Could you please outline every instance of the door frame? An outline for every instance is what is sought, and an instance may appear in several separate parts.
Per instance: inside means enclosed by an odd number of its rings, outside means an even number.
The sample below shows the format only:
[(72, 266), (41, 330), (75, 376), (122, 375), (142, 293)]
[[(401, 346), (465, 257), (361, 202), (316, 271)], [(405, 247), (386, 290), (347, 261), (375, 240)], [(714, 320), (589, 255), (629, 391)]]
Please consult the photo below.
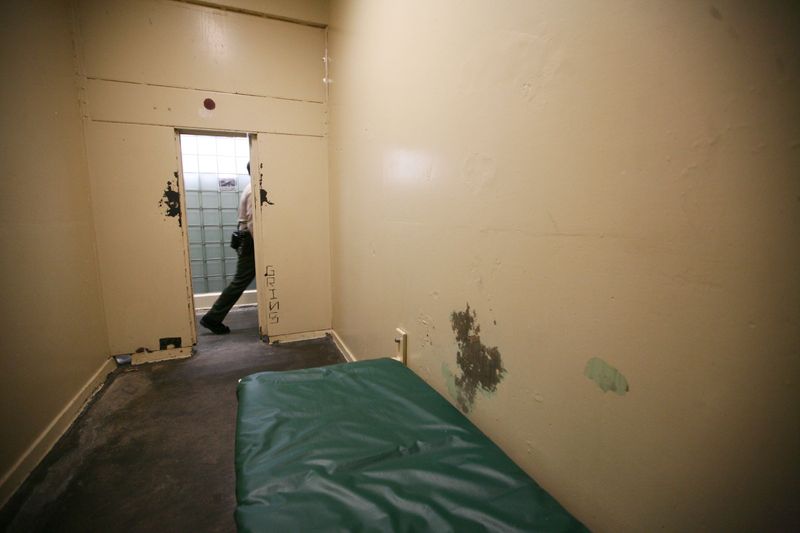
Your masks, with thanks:
[(262, 301), (260, 295), (266, 295), (268, 289), (266, 267), (263, 256), (264, 246), (261, 229), (262, 223), (262, 215), (260, 203), (260, 194), (263, 177), (263, 163), (259, 154), (258, 141), (258, 133), (248, 133), (250, 156), (250, 173), (252, 194), (251, 198), (253, 213), (253, 233), (256, 270), (256, 280), (258, 319), (258, 328), (259, 338), (264, 342), (269, 342), (268, 310)]
[[(245, 131), (221, 130), (189, 128), (174, 128), (175, 145), (177, 153), (179, 192), (181, 200), (181, 219), (186, 221), (186, 227), (183, 233), (183, 248), (184, 266), (187, 277), (187, 292), (188, 304), (191, 315), (192, 345), (196, 347), (197, 341), (196, 314), (192, 281), (188, 234), (188, 219), (186, 213), (186, 203), (184, 175), (180, 137), (182, 134), (221, 137), (244, 137), (248, 139), (250, 159), (250, 182), (253, 193), (250, 199), (253, 203), (254, 231), (253, 239), (256, 264), (256, 288), (257, 294), (264, 290), (264, 282), (258, 274), (262, 270), (260, 254), (255, 252), (260, 248), (261, 239), (260, 222), (260, 212), (256, 204), (256, 194), (258, 190), (255, 178), (255, 169), (261, 170), (262, 166), (258, 157), (257, 138), (257, 133)], [(266, 316), (262, 319), (262, 306), (257, 296), (257, 302), (259, 329), (259, 336), (263, 341), (268, 339)]]
[(192, 347), (196, 346), (197, 340), (196, 316), (194, 302), (190, 261), (189, 252), (188, 229), (188, 219), (186, 211), (186, 203), (185, 186), (182, 159), (182, 153), (180, 139), (181, 131), (176, 128), (173, 131), (175, 142), (177, 165), (178, 168), (176, 178), (178, 185), (178, 189), (180, 200), (181, 220), (186, 221), (186, 226), (183, 232), (183, 250), (184, 268), (186, 275), (186, 286), (191, 325), (190, 326), (192, 335)]

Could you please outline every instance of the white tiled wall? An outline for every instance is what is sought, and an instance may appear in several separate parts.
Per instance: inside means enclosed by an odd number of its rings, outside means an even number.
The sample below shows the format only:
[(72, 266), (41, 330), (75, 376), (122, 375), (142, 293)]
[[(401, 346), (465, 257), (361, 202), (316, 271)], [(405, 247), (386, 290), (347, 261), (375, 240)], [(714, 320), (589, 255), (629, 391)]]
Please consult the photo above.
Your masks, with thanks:
[[(250, 179), (246, 166), (249, 160), (249, 146), (247, 137), (199, 135), (181, 134), (181, 147), (184, 178), (186, 207), (193, 289), (195, 294), (221, 291), (232, 279), (236, 269), (236, 252), (228, 246), (231, 234), (237, 228), (239, 196)], [(227, 178), (236, 180), (236, 191), (221, 190), (220, 181)]]

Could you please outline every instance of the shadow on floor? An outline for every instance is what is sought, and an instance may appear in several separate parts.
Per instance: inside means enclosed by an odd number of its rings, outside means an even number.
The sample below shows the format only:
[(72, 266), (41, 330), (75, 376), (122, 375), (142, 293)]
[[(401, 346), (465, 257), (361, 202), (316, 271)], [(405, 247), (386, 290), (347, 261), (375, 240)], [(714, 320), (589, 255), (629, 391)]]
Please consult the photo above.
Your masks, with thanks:
[(345, 361), (329, 338), (269, 346), (258, 339), (257, 312), (255, 307), (231, 311), (226, 322), (233, 332), (217, 337), (198, 325), (197, 352), (191, 359), (118, 368), (86, 409), (0, 513), (0, 530), (14, 532), (62, 531), (67, 532), (114, 531), (126, 532), (183, 531), (223, 532), (235, 530), (233, 515), (235, 505), (234, 444), (237, 380), (258, 371), (279, 371), (328, 365)]

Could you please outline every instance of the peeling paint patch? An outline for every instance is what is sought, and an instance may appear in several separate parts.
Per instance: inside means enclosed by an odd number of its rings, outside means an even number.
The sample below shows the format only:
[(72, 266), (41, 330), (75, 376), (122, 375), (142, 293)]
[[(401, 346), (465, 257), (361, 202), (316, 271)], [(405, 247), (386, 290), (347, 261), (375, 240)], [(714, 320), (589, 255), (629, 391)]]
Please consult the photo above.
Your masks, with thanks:
[(454, 311), (451, 315), (451, 322), (458, 346), (456, 360), (461, 372), (460, 376), (455, 377), (454, 383), (458, 390), (456, 400), (462, 411), (469, 412), (474, 403), (476, 394), (480, 388), (481, 392), (490, 393), (495, 392), (498, 384), (503, 378), (506, 371), (502, 365), (501, 355), (497, 347), (488, 347), (480, 341), (480, 326), (477, 322), (477, 316), (475, 311), (470, 309), (468, 302), (465, 311)]
[(165, 338), (159, 338), (159, 344), (160, 350), (165, 350), (169, 349), (182, 348), (182, 337), (167, 337)]
[(180, 196), (178, 186), (177, 171), (175, 177), (174, 190), (172, 181), (168, 180), (164, 191), (162, 197), (159, 201), (159, 207), (165, 209), (164, 215), (170, 217), (177, 217), (179, 226), (180, 228), (182, 225), (180, 203)]
[(619, 370), (597, 357), (593, 357), (587, 363), (584, 371), (584, 375), (593, 381), (605, 392), (612, 391), (621, 396), (625, 395), (629, 390), (629, 386), (626, 379)]
[(441, 372), (449, 395), (453, 400), (457, 401), (459, 396), (458, 389), (456, 386), (455, 381), (456, 377), (455, 376), (447, 364), (443, 362), (441, 366)]
[(263, 174), (259, 179), (260, 206), (263, 206), (264, 204), (271, 205), (275, 204), (269, 200), (267, 191), (263, 187)]
[(421, 341), (421, 347), (433, 346), (433, 339), (431, 333), (436, 329), (431, 316), (424, 313), (420, 312), (417, 318), (417, 322), (424, 331), (424, 336), (420, 335)]
[(269, 205), (274, 205), (274, 203), (268, 200), (267, 191), (263, 189), (260, 189), (260, 205), (268, 204)]

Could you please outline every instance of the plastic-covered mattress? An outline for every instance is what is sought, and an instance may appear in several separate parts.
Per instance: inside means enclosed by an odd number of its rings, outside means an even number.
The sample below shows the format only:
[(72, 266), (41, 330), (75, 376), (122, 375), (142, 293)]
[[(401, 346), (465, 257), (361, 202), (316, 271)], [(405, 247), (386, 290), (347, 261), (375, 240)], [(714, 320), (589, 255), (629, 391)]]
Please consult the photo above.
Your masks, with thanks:
[(583, 526), (446, 400), (402, 364), (388, 358), (295, 371), (257, 373), (240, 380), (236, 438), (236, 522), (241, 532), (394, 531), (544, 531), (548, 532), (587, 531)]

